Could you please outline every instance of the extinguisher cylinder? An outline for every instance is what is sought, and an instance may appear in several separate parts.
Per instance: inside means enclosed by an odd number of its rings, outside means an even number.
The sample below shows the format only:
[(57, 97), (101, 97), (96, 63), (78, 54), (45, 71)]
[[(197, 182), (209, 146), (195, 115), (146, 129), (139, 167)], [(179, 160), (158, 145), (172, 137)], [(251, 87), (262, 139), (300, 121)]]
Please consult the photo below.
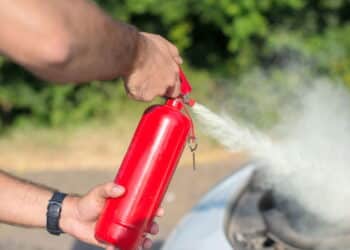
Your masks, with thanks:
[(190, 118), (181, 112), (184, 104), (181, 99), (170, 99), (163, 105), (156, 105), (147, 109), (143, 115), (133, 137), (133, 138), (115, 179), (116, 184), (124, 186), (126, 191), (122, 197), (116, 198), (111, 198), (107, 200), (103, 211), (97, 223), (96, 228), (95, 235), (97, 239), (108, 244), (112, 244), (122, 250), (136, 250), (144, 238), (144, 236), (152, 223), (170, 182), (187, 140), (191, 126), (191, 122)]

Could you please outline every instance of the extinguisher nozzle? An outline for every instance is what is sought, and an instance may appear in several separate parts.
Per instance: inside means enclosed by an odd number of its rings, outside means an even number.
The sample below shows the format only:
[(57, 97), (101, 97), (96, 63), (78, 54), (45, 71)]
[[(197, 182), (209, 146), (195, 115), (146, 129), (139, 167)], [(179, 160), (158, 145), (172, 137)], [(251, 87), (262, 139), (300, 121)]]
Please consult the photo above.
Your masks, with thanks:
[(183, 95), (183, 102), (187, 105), (191, 107), (193, 107), (196, 102), (194, 99), (190, 98), (189, 94), (185, 94), (187, 95)]
[(189, 82), (186, 77), (181, 68), (180, 67), (179, 74), (181, 86), (181, 95), (185, 104), (191, 107), (194, 106), (195, 102), (196, 101), (189, 97), (190, 92), (191, 94), (192, 88)]
[(181, 68), (180, 67), (179, 73), (181, 90), (181, 94), (184, 95), (184, 96), (189, 94), (192, 90), (192, 88), (189, 82), (186, 77)]
[(191, 107), (193, 107), (195, 105), (196, 101), (193, 99), (189, 99), (187, 103), (185, 103)]

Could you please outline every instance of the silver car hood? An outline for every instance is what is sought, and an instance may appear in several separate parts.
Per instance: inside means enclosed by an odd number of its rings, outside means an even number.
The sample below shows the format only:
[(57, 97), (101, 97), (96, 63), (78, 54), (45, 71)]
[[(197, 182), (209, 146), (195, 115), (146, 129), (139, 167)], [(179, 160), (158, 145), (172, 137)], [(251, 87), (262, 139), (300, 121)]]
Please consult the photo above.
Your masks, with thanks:
[(203, 197), (195, 207), (183, 218), (179, 224), (171, 234), (163, 246), (162, 250), (211, 250), (215, 249), (222, 250), (232, 250), (233, 248), (230, 244), (226, 236), (226, 230), (225, 226), (229, 211), (232, 202), (238, 200), (241, 195), (249, 184), (252, 177), (257, 167), (254, 163), (247, 165), (232, 175), (221, 182)]

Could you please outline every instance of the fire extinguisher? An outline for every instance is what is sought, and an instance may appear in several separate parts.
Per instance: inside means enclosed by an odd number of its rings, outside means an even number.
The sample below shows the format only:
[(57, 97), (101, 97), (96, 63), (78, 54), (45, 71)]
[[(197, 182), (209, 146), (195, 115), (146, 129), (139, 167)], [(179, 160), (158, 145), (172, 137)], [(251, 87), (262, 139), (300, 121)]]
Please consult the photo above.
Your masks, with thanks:
[(155, 105), (148, 108), (144, 113), (135, 132), (126, 154), (114, 181), (115, 183), (125, 187), (126, 191), (122, 197), (116, 198), (111, 198), (107, 200), (103, 211), (96, 225), (95, 231), (95, 235), (98, 240), (115, 246), (122, 250), (133, 250), (137, 249), (144, 237), (145, 233), (150, 226), (154, 218), (171, 180), (185, 145), (188, 141), (192, 146), (196, 145), (193, 128), (193, 124), (188, 112), (184, 113), (185, 105), (193, 106), (195, 102), (188, 97), (192, 89), (183, 72), (180, 69), (181, 95), (177, 98), (171, 99), (167, 99), (164, 105)]

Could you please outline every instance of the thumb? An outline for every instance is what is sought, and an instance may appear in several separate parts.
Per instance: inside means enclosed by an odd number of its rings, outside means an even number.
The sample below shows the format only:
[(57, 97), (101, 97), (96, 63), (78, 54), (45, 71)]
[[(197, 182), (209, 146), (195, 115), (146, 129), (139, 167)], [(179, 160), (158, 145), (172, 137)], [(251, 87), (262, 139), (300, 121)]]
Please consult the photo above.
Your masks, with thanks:
[(107, 245), (106, 250), (116, 250), (118, 249), (113, 246), (108, 246)]
[(125, 188), (112, 182), (109, 182), (98, 186), (93, 189), (91, 193), (95, 198), (97, 201), (101, 201), (103, 202), (108, 198), (116, 198), (124, 194), (125, 190)]

